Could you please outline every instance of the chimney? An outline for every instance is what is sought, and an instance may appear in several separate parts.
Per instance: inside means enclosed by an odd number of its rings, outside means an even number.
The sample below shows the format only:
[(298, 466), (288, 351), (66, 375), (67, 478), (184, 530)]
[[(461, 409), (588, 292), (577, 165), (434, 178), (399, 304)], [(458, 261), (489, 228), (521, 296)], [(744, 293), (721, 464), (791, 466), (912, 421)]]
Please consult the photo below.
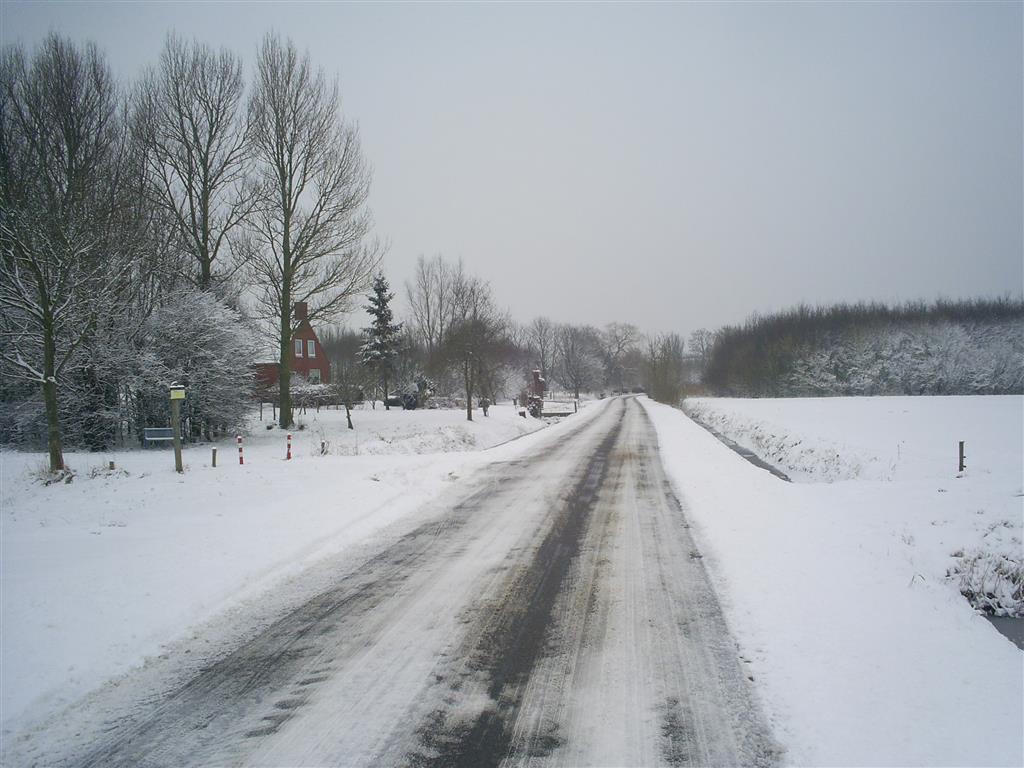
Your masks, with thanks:
[(308, 307), (307, 302), (295, 302), (293, 306), (295, 319), (298, 323), (307, 320), (308, 314)]

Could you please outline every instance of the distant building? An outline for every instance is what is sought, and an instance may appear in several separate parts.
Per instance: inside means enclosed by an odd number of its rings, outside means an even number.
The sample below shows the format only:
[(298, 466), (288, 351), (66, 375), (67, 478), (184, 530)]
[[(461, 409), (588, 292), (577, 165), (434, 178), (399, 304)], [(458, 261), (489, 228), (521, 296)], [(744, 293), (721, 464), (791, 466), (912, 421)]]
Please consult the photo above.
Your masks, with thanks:
[[(308, 320), (308, 307), (306, 302), (295, 302), (294, 307), (294, 315), (299, 324), (293, 335), (291, 354), (291, 371), (293, 376), (298, 375), (304, 377), (310, 383), (330, 383), (330, 362), (318, 337)], [(278, 387), (280, 363), (276, 361), (268, 361), (256, 363), (256, 382), (259, 389), (268, 390)]]

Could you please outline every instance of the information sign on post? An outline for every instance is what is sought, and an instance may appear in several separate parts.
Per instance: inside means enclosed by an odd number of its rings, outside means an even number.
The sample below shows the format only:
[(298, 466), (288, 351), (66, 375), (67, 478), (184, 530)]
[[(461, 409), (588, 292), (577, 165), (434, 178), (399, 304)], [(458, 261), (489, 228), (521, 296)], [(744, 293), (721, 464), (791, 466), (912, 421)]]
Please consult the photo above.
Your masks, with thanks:
[(180, 406), (185, 397), (185, 387), (182, 385), (170, 385), (170, 397), (172, 413), (173, 443), (175, 458), (175, 468), (178, 473), (183, 473), (183, 467), (181, 447)]

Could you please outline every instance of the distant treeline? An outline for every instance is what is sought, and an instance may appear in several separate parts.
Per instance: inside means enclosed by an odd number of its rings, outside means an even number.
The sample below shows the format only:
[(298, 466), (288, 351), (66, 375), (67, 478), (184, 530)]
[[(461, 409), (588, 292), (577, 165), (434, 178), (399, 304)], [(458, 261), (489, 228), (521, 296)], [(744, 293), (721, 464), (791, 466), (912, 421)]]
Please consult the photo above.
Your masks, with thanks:
[(805, 306), (769, 315), (754, 315), (741, 326), (725, 327), (716, 334), (704, 378), (705, 384), (719, 394), (737, 396), (888, 395), (1005, 394), (1024, 392), (1024, 300), (1004, 298), (955, 301), (919, 302), (890, 306), (876, 302), (813, 307)]

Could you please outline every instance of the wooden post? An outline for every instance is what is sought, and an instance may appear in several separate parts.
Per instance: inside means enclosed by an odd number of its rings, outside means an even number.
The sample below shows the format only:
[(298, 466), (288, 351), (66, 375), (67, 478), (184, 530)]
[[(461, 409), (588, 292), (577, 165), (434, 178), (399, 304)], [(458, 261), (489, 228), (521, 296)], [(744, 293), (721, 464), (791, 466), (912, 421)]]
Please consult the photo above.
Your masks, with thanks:
[(959, 441), (959, 472), (965, 472), (965, 453), (964, 451), (965, 441)]
[(259, 406), (259, 420), (263, 422), (263, 407), (264, 405), (263, 400), (261, 395)]
[(287, 437), (287, 449), (286, 460), (292, 460), (292, 434), (288, 432)]
[(108, 469), (112, 472), (115, 468), (115, 462), (112, 460), (108, 462)]
[(326, 453), (326, 444), (324, 440), (321, 440), (320, 447), (320, 455), (325, 455)]
[(243, 448), (243, 440), (242, 436), (238, 435), (236, 439), (238, 450), (238, 456), (239, 466), (244, 465)]
[(216, 469), (217, 463), (217, 447), (212, 447), (211, 452), (211, 466)]
[(181, 448), (181, 436), (180, 409), (181, 399), (171, 400), (172, 416), (173, 438), (173, 443), (175, 459), (175, 470), (179, 473), (183, 473), (183, 468)]

